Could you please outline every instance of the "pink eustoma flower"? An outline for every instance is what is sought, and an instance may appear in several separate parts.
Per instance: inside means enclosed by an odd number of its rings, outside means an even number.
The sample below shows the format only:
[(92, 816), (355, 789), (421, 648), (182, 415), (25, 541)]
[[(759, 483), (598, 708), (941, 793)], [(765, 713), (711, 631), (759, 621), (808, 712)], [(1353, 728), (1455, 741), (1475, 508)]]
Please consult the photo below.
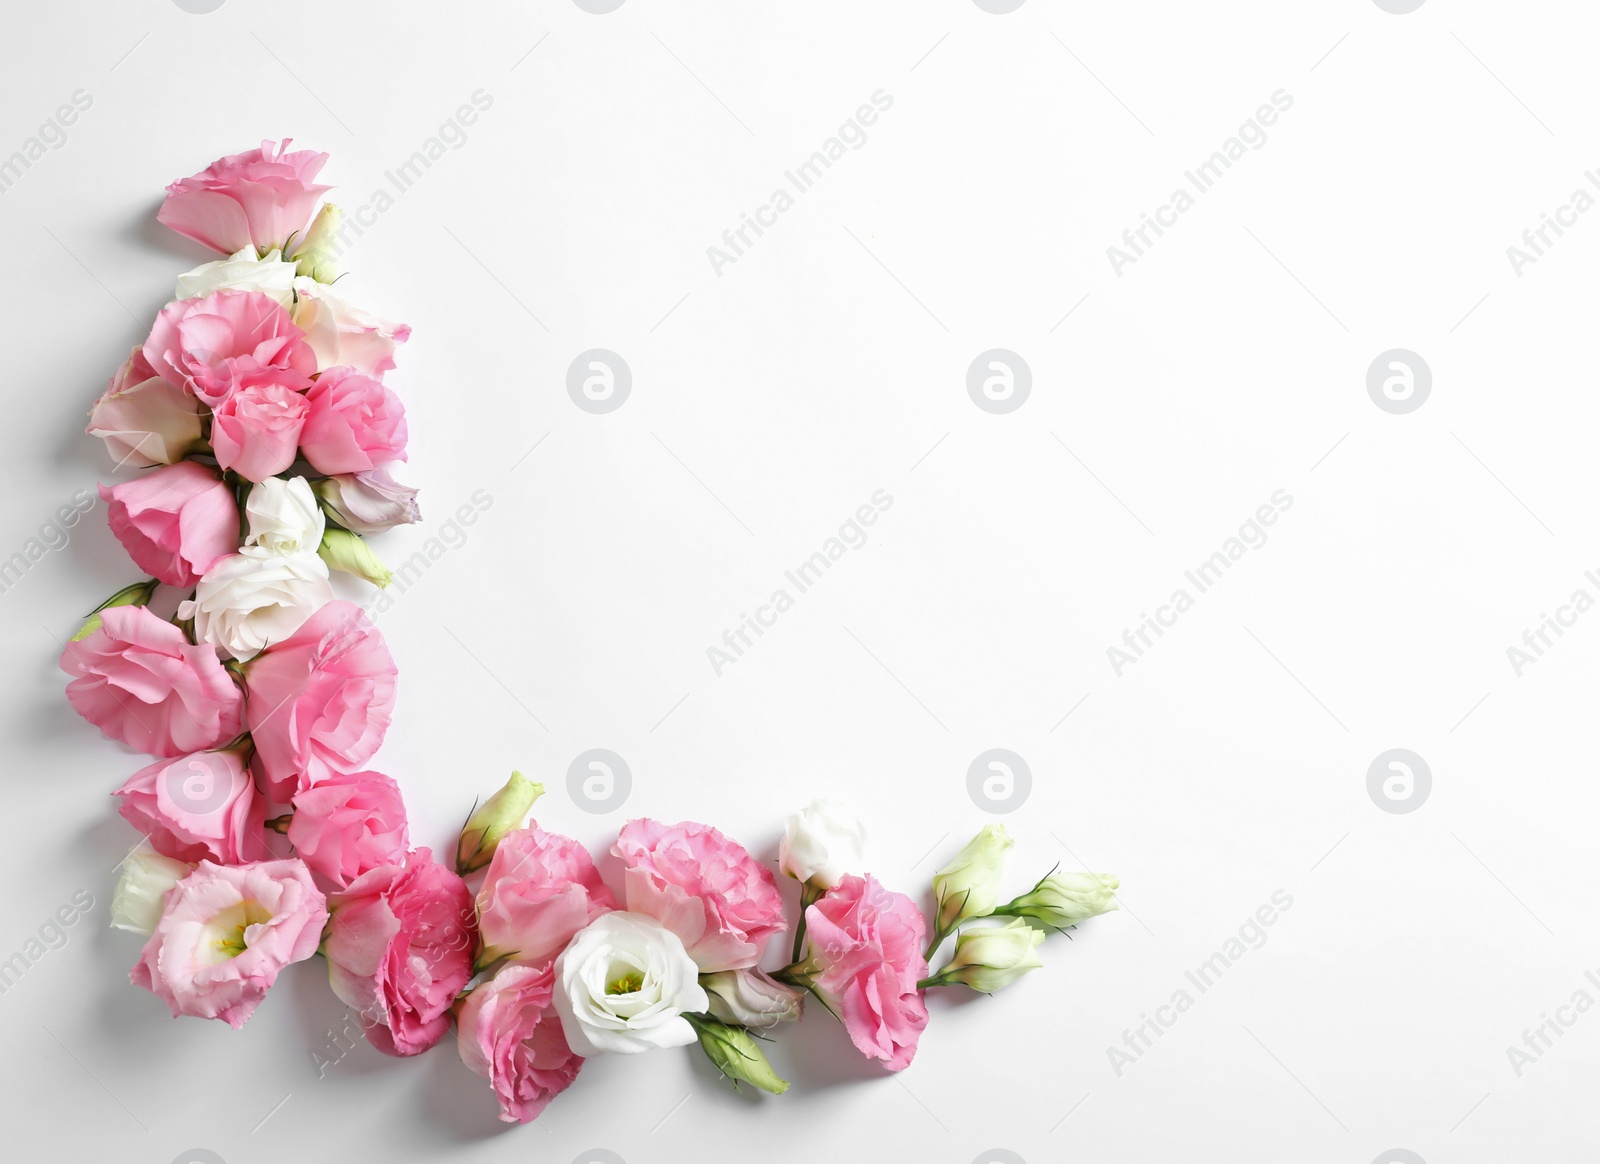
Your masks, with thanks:
[(316, 355), (279, 301), (258, 291), (223, 290), (202, 298), (174, 301), (162, 309), (141, 352), (156, 374), (176, 386), (186, 387), (207, 406), (216, 409), (236, 390), (268, 369), (279, 369), (308, 377), (316, 373)]
[(258, 482), (281, 473), (293, 464), (309, 407), (303, 392), (312, 383), (309, 377), (290, 369), (268, 368), (247, 377), (231, 395), (213, 410), (211, 442), (219, 468), (232, 470), (248, 481)]
[(190, 587), (219, 559), (237, 548), (239, 515), (233, 493), (212, 470), (191, 461), (181, 461), (108, 488), (102, 485), (98, 491), (108, 507), (108, 524), (137, 566), (161, 581), (175, 586)]
[(405, 459), (407, 429), (403, 406), (394, 392), (378, 381), (347, 367), (331, 368), (319, 376), (306, 396), (310, 409), (300, 440), (303, 457), (321, 474), (351, 474), (371, 470), (386, 463)]
[(65, 692), (74, 710), (109, 736), (147, 754), (169, 757), (207, 750), (233, 739), (241, 731), (243, 696), (212, 646), (190, 644), (180, 629), (140, 606), (120, 606), (101, 611), (101, 626), (81, 641), (66, 644), (59, 666), (73, 677)]
[(471, 978), (477, 941), (472, 897), (460, 876), (433, 861), (430, 850), (421, 847), (410, 853), (404, 864), (386, 865), (369, 871), (330, 899), (332, 923), (325, 946), (331, 986), (340, 999), (363, 1015), (368, 1041), (386, 1055), (409, 1056), (430, 1048), (447, 1033), (454, 998)]
[(163, 913), (130, 973), (130, 980), (164, 1000), (174, 1015), (221, 1019), (236, 1028), (241, 1027), (285, 967), (315, 954), (327, 916), (326, 902), (301, 861), (290, 859), (223, 867), (205, 860), (167, 893)]
[(573, 1083), (584, 1061), (568, 1045), (559, 1016), (553, 1008), (554, 964), (540, 966), (508, 965), (468, 994), (458, 1013), (458, 1049), (464, 1065), (490, 1081), (504, 1122), (528, 1123), (537, 1118), (550, 1101)]
[(347, 888), (356, 878), (378, 866), (404, 863), (409, 848), (407, 815), (399, 787), (393, 779), (378, 772), (334, 773), (293, 797), (293, 814), (286, 833), (296, 852), (319, 877), (337, 889)]
[(312, 151), (289, 151), (290, 138), (280, 143), (263, 141), (260, 148), (220, 158), (196, 175), (172, 182), (156, 218), (182, 235), (228, 256), (249, 245), (263, 251), (282, 247), (309, 222), (319, 197), (331, 187), (313, 183), (329, 155)]
[(689, 822), (668, 826), (647, 818), (625, 824), (612, 850), (623, 862), (626, 909), (651, 916), (677, 935), (702, 971), (711, 972), (756, 966), (768, 940), (787, 929), (781, 898), (772, 873), (754, 860), (743, 847), (708, 825)]
[(345, 600), (336, 600), (323, 605), (296, 632), (254, 658), (246, 667), (246, 718), (257, 752), (257, 771), (275, 798), (285, 801), (334, 772), (357, 772), (376, 752), (392, 719), (397, 669), (382, 636), (360, 608)]
[(927, 963), (922, 953), (926, 920), (908, 896), (887, 890), (871, 876), (844, 875), (839, 885), (807, 909), (807, 935), (811, 952), (806, 968), (813, 976), (812, 989), (841, 1021), (861, 1054), (884, 1062), (890, 1071), (900, 1071), (910, 1064), (929, 1016), (917, 983), (927, 975)]
[(575, 840), (531, 826), (505, 835), (499, 841), (477, 898), (479, 921), (486, 958), (509, 956), (521, 962), (537, 964), (553, 959), (576, 933), (602, 914), (617, 909), (617, 901), (602, 879), (586, 849)]
[(266, 801), (257, 792), (250, 774), (235, 751), (207, 751), (153, 763), (133, 775), (113, 795), (120, 798), (119, 814), (149, 837), (153, 849), (165, 856), (191, 864), (205, 859), (221, 865), (239, 865), (268, 858), (264, 835)]
[(91, 409), (87, 432), (102, 439), (117, 467), (146, 467), (177, 462), (201, 442), (202, 428), (197, 400), (183, 386), (171, 384), (156, 374), (137, 346), (117, 371), (103, 394)]

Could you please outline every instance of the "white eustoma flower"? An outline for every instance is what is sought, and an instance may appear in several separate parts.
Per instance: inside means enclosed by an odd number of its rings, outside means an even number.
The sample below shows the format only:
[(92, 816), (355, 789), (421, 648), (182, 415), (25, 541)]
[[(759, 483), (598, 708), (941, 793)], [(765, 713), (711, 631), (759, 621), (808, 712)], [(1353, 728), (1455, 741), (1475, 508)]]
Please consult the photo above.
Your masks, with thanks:
[(710, 1001), (698, 981), (699, 970), (679, 938), (651, 917), (620, 911), (603, 915), (575, 935), (555, 963), (554, 1006), (561, 1018), (563, 1031), (572, 1050), (584, 1058), (606, 1051), (626, 1054), (693, 1043), (698, 1037), (683, 1013), (704, 1013)]
[(252, 487), (245, 506), (249, 530), (245, 545), (261, 547), (274, 554), (315, 553), (323, 538), (326, 520), (309, 483), (303, 477), (285, 478), (266, 478)]
[(314, 613), (334, 597), (326, 565), (313, 549), (279, 555), (261, 546), (245, 546), (237, 553), (220, 558), (198, 582), (195, 598), (180, 603), (178, 617), (193, 620), (196, 640), (210, 643), (242, 662), (291, 635)]
[(203, 264), (179, 276), (174, 297), (179, 300), (202, 297), (224, 290), (257, 291), (268, 295), (287, 308), (293, 305), (296, 264), (283, 261), (280, 250), (269, 251), (265, 257), (258, 258), (253, 247), (246, 247), (224, 259)]
[(111, 908), (111, 925), (116, 928), (146, 935), (153, 933), (163, 912), (167, 892), (193, 870), (193, 865), (161, 855), (147, 841), (140, 844), (123, 862), (121, 875), (114, 892)]
[(820, 798), (787, 819), (780, 847), (779, 864), (781, 872), (820, 889), (835, 888), (844, 875), (864, 873), (865, 830), (860, 820), (837, 802)]

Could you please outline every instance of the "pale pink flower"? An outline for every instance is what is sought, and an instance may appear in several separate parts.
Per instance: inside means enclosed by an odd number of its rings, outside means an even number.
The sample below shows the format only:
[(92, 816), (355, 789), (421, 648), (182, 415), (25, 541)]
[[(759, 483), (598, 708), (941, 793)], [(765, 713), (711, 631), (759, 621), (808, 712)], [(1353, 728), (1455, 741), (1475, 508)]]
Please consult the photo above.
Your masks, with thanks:
[(316, 357), (284, 307), (271, 296), (257, 291), (223, 290), (202, 298), (174, 301), (162, 309), (141, 351), (155, 373), (174, 385), (187, 388), (210, 408), (216, 408), (242, 385), (269, 367), (309, 376), (317, 372)]
[(611, 851), (623, 861), (626, 909), (653, 917), (677, 935), (703, 972), (752, 967), (758, 962), (769, 939), (787, 930), (782, 901), (772, 873), (754, 860), (744, 848), (710, 826), (691, 822), (668, 826), (650, 819), (637, 819), (625, 825)]
[(116, 466), (144, 467), (171, 464), (181, 459), (201, 441), (202, 429), (197, 400), (184, 388), (160, 378), (150, 366), (137, 346), (92, 408), (86, 432), (102, 439)]
[(98, 488), (102, 499), (107, 503), (109, 526), (139, 568), (169, 585), (190, 587), (220, 558), (232, 552), (238, 544), (238, 509), (232, 492), (213, 471), (193, 461), (181, 461), (114, 486)]
[(331, 986), (340, 999), (364, 1016), (368, 1041), (381, 1052), (402, 1056), (416, 1054), (436, 1044), (448, 1030), (450, 1009), (458, 993), (472, 977), (476, 938), (472, 897), (459, 875), (433, 862), (429, 848), (418, 848), (401, 864), (380, 866), (357, 878), (346, 891), (331, 896), (332, 923), (325, 946)]
[(282, 247), (309, 222), (320, 195), (332, 187), (313, 183), (329, 155), (310, 151), (289, 151), (290, 138), (280, 144), (264, 140), (259, 148), (220, 158), (196, 175), (172, 182), (157, 216), (158, 220), (180, 234), (228, 256), (247, 246), (263, 251)]
[(295, 795), (287, 836), (297, 853), (313, 872), (338, 889), (347, 888), (354, 879), (378, 866), (403, 863), (409, 848), (407, 815), (399, 787), (393, 779), (376, 771), (333, 774)]
[(322, 606), (292, 635), (258, 655), (246, 668), (247, 720), (257, 752), (257, 772), (277, 798), (284, 801), (332, 773), (357, 771), (374, 755), (391, 721), (397, 669), (380, 632), (355, 604), (339, 599)]
[(74, 710), (109, 736), (147, 754), (168, 757), (211, 749), (234, 738), (241, 730), (243, 695), (211, 646), (190, 644), (180, 629), (141, 606), (110, 607), (100, 613), (101, 626), (81, 641), (68, 643), (60, 658), (60, 667), (73, 677), (65, 692)]
[(182, 1015), (221, 1019), (237, 1029), (243, 1025), (285, 966), (311, 957), (316, 952), (327, 917), (326, 902), (301, 861), (289, 859), (223, 867), (205, 860), (167, 893), (163, 913), (130, 973), (130, 981), (162, 998), (176, 1017)]
[(349, 368), (340, 367), (323, 371), (307, 394), (310, 411), (300, 438), (302, 455), (321, 474), (349, 474), (370, 470), (385, 463), (405, 459), (407, 428), (403, 406), (394, 392), (378, 381)]
[(584, 847), (571, 838), (546, 832), (535, 825), (506, 834), (497, 846), (476, 901), (486, 959), (509, 955), (520, 962), (541, 963), (554, 957), (578, 931), (602, 914), (617, 909), (617, 903)]
[(883, 1061), (891, 1072), (901, 1070), (910, 1064), (929, 1016), (917, 983), (927, 976), (928, 966), (922, 952), (926, 920), (908, 896), (887, 890), (871, 876), (844, 875), (837, 887), (807, 909), (807, 937), (811, 951), (804, 968), (818, 997), (841, 1019), (856, 1048), (865, 1056)]
[(268, 858), (264, 834), (266, 800), (257, 793), (252, 777), (235, 750), (202, 752), (154, 763), (134, 774), (113, 795), (120, 798), (119, 814), (148, 836), (157, 853), (190, 864), (205, 859), (223, 865), (239, 865)]
[(298, 442), (310, 408), (303, 393), (311, 384), (309, 377), (290, 369), (265, 368), (245, 378), (238, 388), (214, 409), (210, 439), (218, 465), (234, 471), (248, 481), (259, 482), (287, 470), (296, 459)]
[(553, 1097), (572, 1085), (584, 1061), (571, 1050), (552, 1002), (554, 987), (554, 964), (549, 961), (539, 968), (514, 963), (501, 968), (491, 980), (476, 987), (464, 1000), (457, 1017), (459, 1052), (464, 1065), (490, 1082), (500, 1106), (500, 1118), (506, 1122), (528, 1123), (537, 1118)]

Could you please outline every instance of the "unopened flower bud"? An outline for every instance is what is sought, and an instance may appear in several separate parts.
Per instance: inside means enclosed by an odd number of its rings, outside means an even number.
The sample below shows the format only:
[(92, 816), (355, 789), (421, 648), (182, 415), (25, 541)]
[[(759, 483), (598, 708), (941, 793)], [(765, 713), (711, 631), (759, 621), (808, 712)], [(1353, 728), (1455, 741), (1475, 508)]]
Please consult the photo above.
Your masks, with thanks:
[(154, 931), (163, 913), (167, 892), (192, 871), (194, 865), (160, 855), (147, 841), (139, 845), (123, 862), (121, 875), (114, 892), (111, 908), (111, 925), (116, 928), (147, 935)]
[(755, 1038), (740, 1026), (733, 1026), (702, 1015), (684, 1014), (698, 1036), (700, 1046), (715, 1067), (738, 1088), (742, 1081), (770, 1094), (783, 1094), (790, 1085), (777, 1075), (766, 1058)]
[(381, 588), (387, 587), (394, 576), (359, 535), (341, 529), (326, 528), (317, 552), (328, 567), (358, 576)]
[(501, 839), (507, 834), (520, 828), (533, 804), (544, 791), (544, 785), (530, 781), (515, 770), (505, 785), (472, 813), (463, 827), (459, 838), (456, 862), (456, 872), (463, 876), (489, 864)]
[(337, 261), (341, 250), (338, 234), (343, 212), (333, 203), (324, 203), (301, 244), (294, 252), (297, 274), (326, 284), (334, 282), (338, 275)]
[(1052, 873), (1048, 874), (1030, 891), (995, 909), (993, 915), (1035, 919), (1047, 927), (1060, 930), (1084, 920), (1119, 908), (1114, 896), (1121, 883), (1115, 875), (1090, 873)]
[(937, 902), (937, 924), (940, 932), (947, 934), (963, 921), (990, 914), (998, 901), (999, 885), (1008, 852), (1014, 843), (1002, 824), (994, 823), (985, 826), (954, 859), (934, 876), (934, 890)]
[(817, 893), (836, 887), (844, 875), (864, 873), (865, 829), (861, 822), (845, 807), (831, 800), (819, 798), (787, 819), (780, 847), (779, 866), (781, 871), (806, 885)]
[(86, 638), (101, 626), (100, 613), (109, 608), (130, 605), (147, 605), (159, 583), (157, 579), (152, 578), (142, 582), (132, 584), (118, 591), (95, 608), (78, 632), (72, 636), (70, 641), (77, 642)]
[(1035, 951), (1047, 934), (1018, 918), (998, 926), (983, 926), (962, 930), (951, 962), (937, 975), (924, 981), (923, 986), (962, 984), (982, 993), (992, 993), (1014, 982), (1028, 972), (1043, 965)]
[(700, 982), (709, 997), (711, 1015), (724, 1023), (760, 1030), (768, 1029), (786, 1021), (796, 1020), (801, 1016), (804, 992), (776, 981), (760, 969), (740, 969), (700, 975)]

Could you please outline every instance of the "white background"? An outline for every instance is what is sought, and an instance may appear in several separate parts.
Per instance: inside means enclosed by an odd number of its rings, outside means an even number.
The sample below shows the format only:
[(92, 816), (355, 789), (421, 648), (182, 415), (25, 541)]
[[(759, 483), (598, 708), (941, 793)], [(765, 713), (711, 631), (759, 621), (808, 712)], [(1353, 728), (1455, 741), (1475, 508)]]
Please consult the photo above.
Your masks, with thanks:
[[(677, 5), (637, 0), (595, 16), (565, 0), (467, 5), (229, 1), (211, 15), (140, 1), (36, 5), (9, 14), (0, 157), (18, 148), (79, 88), (94, 105), (0, 200), (7, 249), (3, 556), (21, 548), (71, 495), (110, 473), (103, 449), (80, 432), (86, 408), (200, 251), (153, 221), (164, 184), (269, 136), (328, 151), (337, 200), (353, 209), (481, 89), (494, 104), (354, 247), (344, 289), (416, 328), (398, 369), (426, 522), (376, 542), (399, 564), (479, 489), (493, 500), (475, 527), (380, 619), (402, 671), (397, 721), (378, 759), (406, 790), (416, 842), (447, 848), (465, 810), (516, 766), (550, 786), (539, 820), (603, 849), (628, 815), (712, 821), (771, 860), (784, 813), (820, 792), (849, 799), (871, 824), (873, 871), (912, 894), (988, 815), (967, 795), (967, 765), (994, 746), (1027, 759), (1032, 795), (1009, 816), (1018, 892), (1056, 862), (1120, 873), (1126, 908), (1046, 947), (1047, 968), (992, 1000), (938, 998), (915, 1065), (894, 1079), (862, 1060), (820, 1009), (772, 1051), (790, 1095), (741, 1099), (690, 1052), (595, 1060), (535, 1127), (502, 1127), (487, 1087), (446, 1045), (408, 1062), (358, 1047), (320, 1077), (312, 1058), (344, 1015), (315, 960), (289, 971), (243, 1031), (182, 1019), (125, 981), (139, 942), (106, 926), (115, 865), (135, 838), (105, 795), (141, 763), (70, 712), (54, 660), (85, 609), (136, 575), (95, 511), (1, 598), (6, 829), (0, 959), (19, 949), (80, 889), (97, 905), (0, 1000), (0, 1098), (14, 1158), (151, 1161), (398, 1160), (751, 1159), (1372, 1161), (1401, 1146), (1430, 1163), (1592, 1156), (1600, 1015), (1585, 1014), (1519, 1077), (1506, 1053), (1600, 969), (1592, 846), (1600, 615), (1585, 616), (1519, 678), (1505, 652), (1600, 567), (1593, 516), (1595, 215), (1516, 275), (1505, 251), (1598, 165), (1589, 7), (1433, 0), (1407, 16), (1346, 2), (1111, 5), (1032, 0), (1001, 16), (963, 0)], [(1294, 106), (1147, 254), (1117, 275), (1105, 251), (1281, 88)], [(720, 678), (705, 653), (880, 488), (894, 499), (869, 534)], [(737, 262), (716, 274), (705, 252), (880, 88), (893, 109)], [(1294, 504), (1240, 562), (1119, 679), (1105, 653), (1280, 488)], [(1432, 369), (1433, 394), (1409, 416), (1383, 412), (1366, 394), (1367, 365), (1391, 347), (1417, 351)], [(580, 411), (564, 390), (572, 358), (600, 346), (627, 359), (633, 394), (609, 416)], [(627, 759), (634, 788), (622, 811), (592, 816), (566, 792), (567, 764), (597, 746)], [(980, 411), (964, 387), (972, 358), (1000, 346), (1027, 360), (1032, 396), (1007, 416)], [(1382, 812), (1366, 792), (1368, 764), (1392, 747), (1425, 757), (1433, 793), (1415, 813)], [(1294, 904), (1203, 996), (1185, 979), (1280, 889)], [(1184, 987), (1195, 1003), (1119, 1076), (1106, 1050)]]

